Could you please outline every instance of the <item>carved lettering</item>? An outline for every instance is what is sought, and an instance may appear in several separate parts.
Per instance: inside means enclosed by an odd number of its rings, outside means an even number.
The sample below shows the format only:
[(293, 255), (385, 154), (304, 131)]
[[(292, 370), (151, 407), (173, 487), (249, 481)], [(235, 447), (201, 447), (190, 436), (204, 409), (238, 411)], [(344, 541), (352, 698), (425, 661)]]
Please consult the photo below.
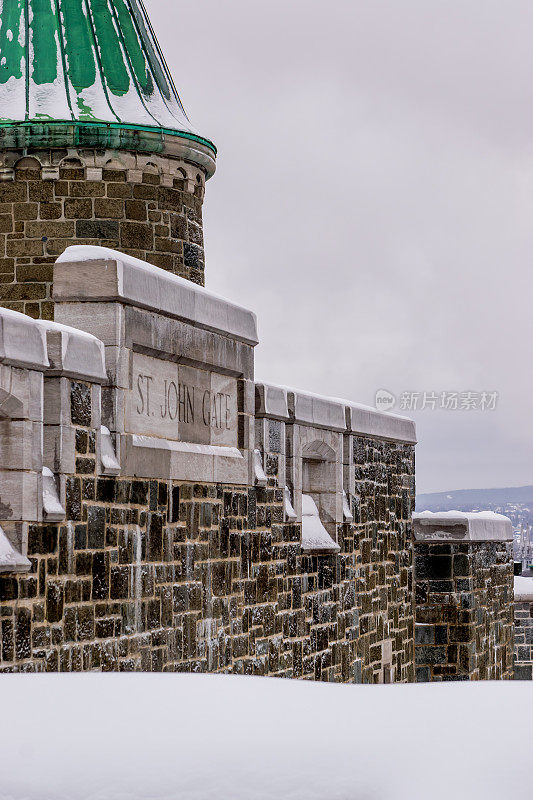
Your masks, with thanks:
[(126, 403), (126, 431), (180, 441), (237, 446), (237, 380), (216, 373), (176, 364), (135, 353), (133, 357), (132, 387)]

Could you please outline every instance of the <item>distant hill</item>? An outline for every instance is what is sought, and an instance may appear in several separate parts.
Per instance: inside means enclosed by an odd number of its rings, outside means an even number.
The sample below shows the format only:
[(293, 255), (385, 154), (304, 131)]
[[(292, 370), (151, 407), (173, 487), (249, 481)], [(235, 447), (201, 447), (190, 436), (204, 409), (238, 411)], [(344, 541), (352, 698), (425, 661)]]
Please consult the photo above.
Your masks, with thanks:
[(522, 487), (464, 490), (459, 490), (436, 493), (419, 494), (416, 498), (416, 507), (417, 511), (427, 510), (434, 511), (459, 510), (463, 511), (487, 508), (495, 506), (523, 505), (533, 505), (533, 486), (524, 486)]
[(510, 518), (516, 531), (522, 525), (533, 525), (533, 486), (525, 486), (521, 487), (467, 490), (460, 490), (437, 493), (420, 494), (416, 498), (416, 511), (445, 511), (454, 510), (463, 511), (475, 511), (486, 510), (504, 514)]

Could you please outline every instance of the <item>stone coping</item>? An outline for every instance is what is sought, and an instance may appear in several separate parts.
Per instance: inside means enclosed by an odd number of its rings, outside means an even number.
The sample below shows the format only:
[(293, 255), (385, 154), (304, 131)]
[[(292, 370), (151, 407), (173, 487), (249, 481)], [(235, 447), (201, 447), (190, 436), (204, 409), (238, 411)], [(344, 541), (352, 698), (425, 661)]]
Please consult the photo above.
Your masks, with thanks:
[(277, 385), (258, 382), (255, 387), (256, 393), (256, 417), (266, 417), (326, 429), (416, 444), (416, 428), (414, 422), (408, 418), (378, 411), (370, 407), (337, 398), (332, 398)]
[(392, 440), (397, 440), (413, 444), (417, 444), (416, 427), (414, 421), (406, 417), (379, 411), (374, 408), (360, 404), (352, 403), (345, 403), (347, 429), (354, 433)]
[(21, 313), (0, 307), (0, 362), (12, 366), (44, 371), (50, 366), (47, 352), (46, 329), (33, 319)]
[(101, 383), (107, 380), (105, 365), (104, 344), (92, 335), (71, 327), (50, 321), (36, 320), (24, 314), (0, 307), (0, 363), (11, 366), (44, 372), (48, 375), (61, 375)]
[(436, 541), (461, 542), (466, 541), (513, 541), (512, 525), (510, 519), (503, 515), (488, 511), (480, 512), (462, 512), (458, 511), (436, 512), (425, 511), (412, 514), (414, 539), (427, 542)]
[(162, 480), (177, 480), (210, 483), (222, 483), (236, 485), (248, 485), (249, 481), (248, 455), (244, 456), (237, 448), (174, 441), (136, 434), (127, 434), (123, 437), (125, 448), (125, 461), (122, 472), (133, 477), (152, 478)]
[(39, 320), (35, 323), (45, 330), (47, 339), (47, 350), (50, 365), (46, 374), (59, 375), (101, 383), (107, 380), (105, 365), (105, 351), (103, 343), (96, 337), (83, 331), (55, 322)]
[(81, 245), (68, 247), (57, 260), (54, 269), (54, 298), (56, 302), (117, 302), (150, 310), (166, 316), (186, 321), (190, 324), (255, 346), (258, 342), (256, 317), (253, 312), (230, 302), (187, 280), (133, 257), (108, 248)]
[(255, 392), (256, 402), (255, 409), (257, 417), (267, 417), (287, 421), (290, 419), (289, 413), (287, 391), (284, 387), (263, 383), (255, 383)]
[(514, 579), (514, 598), (515, 602), (527, 602), (533, 603), (533, 577), (516, 576)]

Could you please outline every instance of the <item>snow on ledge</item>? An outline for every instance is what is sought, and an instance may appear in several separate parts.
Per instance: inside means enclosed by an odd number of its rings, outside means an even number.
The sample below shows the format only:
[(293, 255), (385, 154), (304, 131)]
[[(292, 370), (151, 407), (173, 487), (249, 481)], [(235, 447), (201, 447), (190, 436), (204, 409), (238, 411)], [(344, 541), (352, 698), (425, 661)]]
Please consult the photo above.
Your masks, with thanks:
[(533, 577), (516, 576), (514, 579), (514, 598), (515, 602), (533, 602)]
[(296, 389), (292, 387), (258, 381), (255, 385), (256, 391), (256, 416), (261, 416), (295, 422), (305, 425), (412, 444), (417, 443), (415, 423), (406, 416), (380, 411), (373, 407), (339, 398)]
[(258, 344), (256, 316), (253, 312), (227, 300), (188, 280), (134, 257), (109, 248), (85, 245), (75, 245), (67, 248), (56, 261), (54, 269), (54, 299), (58, 302), (107, 302), (118, 301), (189, 322), (195, 325), (253, 345)]
[(488, 511), (480, 512), (464, 512), (452, 510), (445, 512), (433, 512), (427, 511), (414, 513), (412, 517), (413, 521), (413, 530), (416, 541), (512, 541), (513, 537), (512, 525), (510, 519), (503, 515)]
[(30, 561), (14, 548), (1, 526), (0, 528), (0, 573), (13, 572), (27, 572), (31, 567)]
[[(400, 800), (531, 800), (531, 718), (524, 710), (533, 702), (533, 683), (512, 681), (380, 686), (341, 685), (255, 677), (177, 674), (107, 674), (2, 675), (2, 714), (9, 723), (1, 727), (2, 797), (11, 800), (147, 800)], [(46, 720), (46, 731), (38, 724), (34, 720)]]

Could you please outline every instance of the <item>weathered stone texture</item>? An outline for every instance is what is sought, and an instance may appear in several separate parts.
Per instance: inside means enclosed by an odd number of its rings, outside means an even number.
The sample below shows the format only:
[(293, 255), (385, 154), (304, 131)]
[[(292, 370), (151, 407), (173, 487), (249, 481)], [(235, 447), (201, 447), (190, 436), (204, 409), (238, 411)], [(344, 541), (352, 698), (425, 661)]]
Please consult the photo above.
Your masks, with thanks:
[(340, 553), (326, 557), (302, 554), (300, 525), (284, 523), (283, 494), (272, 475), (268, 486), (253, 488), (102, 477), (95, 475), (94, 432), (90, 427), (90, 395), (79, 382), (72, 385), (71, 418), (76, 427), (77, 473), (69, 477), (66, 491), (67, 523), (30, 526), (28, 556), (32, 565), (31, 574), (0, 576), (0, 671), (44, 671), (123, 670), (225, 672), (351, 682), (413, 681), (414, 659), (410, 514), (412, 509), (413, 447), (364, 438), (358, 440), (355, 522), (339, 528)]
[(41, 169), (14, 169), (14, 181), (0, 181), (0, 303), (5, 307), (20, 311), (34, 317), (53, 318), (53, 306), (51, 298), (52, 266), (58, 256), (70, 245), (99, 245), (123, 251), (204, 286), (204, 258), (202, 221), (203, 175), (195, 185), (184, 177), (175, 177), (151, 171), (140, 172), (135, 181), (128, 179), (128, 169), (102, 169), (102, 180), (87, 180), (85, 168), (60, 167), (54, 180), (43, 180)]
[(518, 680), (533, 680), (533, 603), (529, 602), (516, 602), (514, 605), (514, 622), (515, 626), (514, 631), (514, 677)]
[(417, 681), (495, 680), (512, 678), (513, 628), (512, 599), (512, 542), (496, 541), (492, 542), (446, 543), (415, 543), (415, 596), (416, 608), (415, 649)]

